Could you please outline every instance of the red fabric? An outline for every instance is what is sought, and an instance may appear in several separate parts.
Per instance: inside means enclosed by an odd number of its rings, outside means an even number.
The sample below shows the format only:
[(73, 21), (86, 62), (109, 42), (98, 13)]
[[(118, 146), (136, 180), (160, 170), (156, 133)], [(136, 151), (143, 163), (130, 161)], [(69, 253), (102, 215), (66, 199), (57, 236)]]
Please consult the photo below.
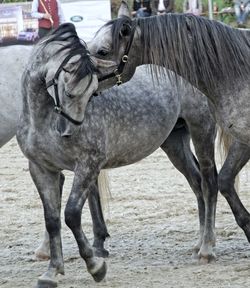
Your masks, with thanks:
[[(48, 13), (52, 16), (53, 22), (53, 27), (51, 22), (49, 19), (45, 19), (43, 18), (38, 20), (40, 29), (41, 28), (56, 28), (59, 26), (59, 23), (58, 8), (57, 1), (55, 0), (42, 0), (44, 5), (46, 8)], [(46, 12), (43, 6), (39, 0), (38, 12), (42, 13), (46, 13)]]

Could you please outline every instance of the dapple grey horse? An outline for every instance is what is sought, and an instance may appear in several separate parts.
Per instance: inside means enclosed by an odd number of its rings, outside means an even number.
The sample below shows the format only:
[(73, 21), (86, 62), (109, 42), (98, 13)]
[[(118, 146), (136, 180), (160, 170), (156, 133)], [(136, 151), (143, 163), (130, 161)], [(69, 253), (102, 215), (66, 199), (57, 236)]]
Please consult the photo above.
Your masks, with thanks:
[[(23, 100), (20, 119), (16, 136), (22, 151), (29, 160), (29, 169), (43, 204), (46, 227), (50, 241), (50, 263), (47, 271), (38, 280), (37, 287), (53, 287), (57, 285), (55, 278), (57, 274), (64, 274), (64, 267), (62, 250), (60, 217), (61, 211), (61, 171), (65, 169), (72, 170), (75, 174), (73, 186), (65, 210), (65, 221), (72, 231), (78, 244), (80, 254), (85, 261), (89, 272), (97, 282), (101, 281), (106, 273), (106, 264), (103, 258), (96, 257), (81, 228), (81, 211), (89, 192), (97, 189), (96, 184), (100, 169), (93, 174), (95, 167), (87, 167), (90, 159), (86, 159), (96, 150), (85, 146), (83, 142), (90, 143), (86, 133), (82, 143), (84, 148), (79, 154), (78, 147), (75, 143), (76, 138), (80, 141), (79, 132), (83, 127), (85, 111), (89, 100), (98, 87), (96, 72), (95, 60), (91, 57), (84, 42), (79, 39), (73, 24), (67, 23), (62, 25), (57, 29), (46, 39), (40, 41), (33, 50), (23, 74), (21, 83)], [(95, 126), (94, 122), (90, 124)], [(70, 156), (68, 153), (70, 148)]]
[[(12, 45), (14, 46), (4, 47), (0, 48), (0, 63), (2, 63), (2, 71), (0, 75), (0, 102), (2, 103), (2, 107), (0, 110), (0, 147), (7, 143), (10, 139), (16, 135), (17, 127), (22, 106), (21, 87), (20, 83), (22, 72), (25, 68), (32, 50), (32, 46)], [(104, 249), (103, 245), (105, 238), (109, 236), (101, 211), (99, 194), (92, 194), (88, 197), (90, 209), (92, 211), (93, 221), (94, 241), (95, 253), (104, 257), (108, 257), (108, 251)], [(43, 242), (36, 250), (36, 257), (41, 260), (46, 260), (49, 256), (49, 241), (47, 233), (45, 233), (45, 238)], [(102, 189), (101, 193), (107, 193), (104, 181), (106, 181), (104, 171), (98, 176), (98, 185), (100, 181)], [(63, 174), (61, 174), (61, 182), (63, 187), (64, 178)], [(96, 208), (101, 213), (94, 212)]]
[(1, 100), (0, 123), (0, 148), (6, 143), (16, 134), (17, 126), (18, 121), (22, 103), (20, 88), (21, 71), (23, 71), (31, 50), (31, 46), (11, 46), (9, 47), (4, 47), (0, 48), (0, 61), (1, 65), (0, 78), (0, 96)]
[[(145, 64), (158, 64), (152, 66), (152, 71), (159, 75), (166, 75), (171, 78), (171, 82), (180, 81), (178, 75), (182, 76), (206, 95), (210, 107), (215, 119), (226, 133), (235, 136), (235, 140), (230, 149), (230, 154), (221, 171), (218, 180), (219, 188), (231, 207), (238, 225), (243, 229), (250, 243), (250, 215), (241, 202), (233, 186), (234, 180), (236, 175), (249, 159), (249, 148), (245, 145), (250, 145), (250, 133), (248, 128), (250, 124), (250, 107), (249, 96), (250, 86), (249, 82), (250, 66), (250, 32), (240, 31), (218, 22), (191, 15), (177, 14), (169, 14), (145, 18), (131, 19), (126, 1), (122, 1), (118, 18), (107, 23), (99, 29), (92, 41), (88, 45), (92, 54), (100, 59), (111, 60), (117, 63), (115, 70), (111, 67), (99, 75), (99, 90), (127, 81), (131, 78), (137, 66)], [(203, 181), (203, 191), (207, 200), (206, 205), (206, 212), (211, 211), (208, 207), (212, 202), (214, 190), (208, 189), (209, 185)], [(211, 230), (211, 224), (212, 214), (206, 214), (205, 229)], [(208, 236), (205, 242), (212, 242), (212, 238)], [(204, 171), (210, 166), (205, 162)], [(174, 71), (174, 78), (169, 71)], [(205, 232), (206, 236), (210, 234)]]

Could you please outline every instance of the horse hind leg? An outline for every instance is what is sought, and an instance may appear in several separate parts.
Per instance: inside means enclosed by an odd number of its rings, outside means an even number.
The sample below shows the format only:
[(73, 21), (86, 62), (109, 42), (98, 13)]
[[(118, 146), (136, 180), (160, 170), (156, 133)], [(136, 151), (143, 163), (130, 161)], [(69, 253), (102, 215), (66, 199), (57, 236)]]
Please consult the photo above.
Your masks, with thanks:
[[(82, 167), (81, 171), (75, 171), (75, 175), (71, 192), (65, 208), (65, 221), (67, 225), (71, 230), (75, 238), (78, 245), (80, 255), (84, 260), (86, 264), (88, 272), (89, 272), (97, 283), (103, 280), (106, 274), (107, 268), (106, 264), (103, 258), (96, 257), (93, 250), (82, 229), (81, 220), (82, 209), (86, 201), (88, 196), (91, 191), (90, 187), (91, 183), (96, 182), (98, 176), (97, 172), (94, 168), (95, 165), (91, 165), (87, 167)], [(84, 163), (90, 163), (90, 159), (89, 159)]]
[(201, 186), (201, 177), (198, 163), (190, 148), (190, 137), (188, 132), (185, 126), (178, 129), (174, 129), (169, 136), (161, 146), (161, 147), (175, 167), (184, 175), (196, 196), (198, 205), (199, 223), (200, 229), (200, 236), (198, 242), (195, 246), (193, 250), (193, 256), (196, 257), (200, 249), (203, 239), (205, 219), (205, 206), (202, 193)]
[(46, 261), (50, 259), (50, 250), (49, 235), (47, 231), (48, 230), (45, 230), (44, 235), (44, 237), (41, 244), (39, 246), (35, 251), (35, 256), (37, 260), (42, 261)]
[(216, 257), (213, 251), (213, 246), (214, 248), (216, 240), (215, 233), (215, 217), (217, 200), (218, 190), (218, 176), (214, 156), (214, 147), (216, 131), (215, 125), (213, 121), (208, 121), (204, 123), (204, 120), (201, 127), (197, 126), (197, 118), (194, 125), (189, 124), (189, 129), (195, 150), (198, 160), (200, 168), (201, 178), (202, 179), (201, 184), (202, 191), (205, 204), (205, 221), (203, 239), (198, 255), (201, 263), (207, 263), (215, 260)]
[(94, 241), (93, 246), (94, 250), (94, 254), (99, 257), (107, 257), (109, 256), (109, 252), (104, 248), (104, 244), (105, 240), (109, 235), (104, 219), (103, 215), (102, 208), (98, 186), (97, 184), (92, 184), (89, 189), (90, 189), (88, 199), (89, 206), (91, 214), (93, 225)]
[(230, 206), (233, 213), (236, 221), (238, 225), (242, 228), (249, 242), (250, 242), (250, 215), (244, 206), (239, 198), (238, 194), (237, 194), (234, 186), (236, 177), (240, 171), (248, 161), (250, 157), (250, 148), (247, 146), (236, 141), (234, 141), (229, 148), (228, 155), (224, 164), (220, 171), (218, 178), (218, 183), (220, 192), (225, 198)]

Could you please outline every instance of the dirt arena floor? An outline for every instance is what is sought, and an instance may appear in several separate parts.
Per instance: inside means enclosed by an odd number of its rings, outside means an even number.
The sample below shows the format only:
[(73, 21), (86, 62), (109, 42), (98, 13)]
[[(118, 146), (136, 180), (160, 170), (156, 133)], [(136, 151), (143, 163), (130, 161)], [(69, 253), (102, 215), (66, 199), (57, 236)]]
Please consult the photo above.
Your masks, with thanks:
[[(177, 172), (163, 152), (159, 150), (149, 157), (136, 164), (110, 171), (110, 183), (113, 198), (110, 203), (110, 207), (106, 214), (109, 231), (111, 236), (106, 245), (110, 252), (107, 277), (104, 282), (96, 284), (86, 270), (84, 262), (79, 256), (77, 246), (70, 231), (63, 222), (62, 236), (65, 265), (65, 276), (60, 276), (58, 286), (62, 288), (98, 287), (119, 288), (193, 288), (198, 287), (223, 288), (228, 287), (239, 288), (250, 287), (250, 247), (243, 233), (237, 226), (229, 208), (223, 197), (219, 195), (216, 226), (217, 240), (215, 251), (217, 255), (217, 262), (207, 265), (198, 265), (191, 255), (198, 236), (198, 225), (196, 199), (183, 176)], [(34, 251), (38, 246), (43, 235), (44, 224), (41, 203), (28, 172), (26, 159), (22, 155), (14, 139), (0, 150), (0, 288), (30, 288), (35, 286), (37, 277), (46, 271), (48, 263), (35, 261)], [(249, 168), (242, 172), (240, 179), (240, 196), (246, 207), (250, 210)], [(88, 237), (92, 242), (92, 232), (89, 211), (85, 206), (83, 216), (83, 225)], [(64, 190), (63, 206), (71, 189), (72, 173), (66, 173), (67, 177)]]

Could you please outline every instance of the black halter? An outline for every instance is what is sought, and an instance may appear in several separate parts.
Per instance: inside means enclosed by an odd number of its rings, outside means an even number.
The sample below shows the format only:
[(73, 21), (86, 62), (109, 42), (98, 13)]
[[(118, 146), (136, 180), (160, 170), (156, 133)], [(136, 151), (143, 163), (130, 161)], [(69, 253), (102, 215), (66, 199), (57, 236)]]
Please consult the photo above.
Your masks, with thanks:
[(117, 82), (116, 83), (118, 86), (122, 84), (122, 74), (125, 66), (128, 61), (128, 55), (133, 41), (136, 28), (136, 23), (134, 23), (131, 28), (131, 32), (130, 37), (125, 49), (124, 53), (118, 66), (114, 71), (98, 79), (99, 82), (106, 80), (110, 78), (115, 77), (117, 78)]
[(79, 51), (74, 51), (74, 52), (66, 57), (59, 67), (52, 80), (51, 80), (46, 84), (46, 88), (48, 88), (53, 85), (54, 87), (55, 98), (55, 102), (54, 111), (59, 114), (61, 115), (75, 125), (80, 125), (83, 123), (83, 119), (82, 121), (78, 121), (72, 118), (67, 114), (63, 111), (63, 109), (60, 104), (60, 101), (58, 91), (58, 80), (60, 72), (63, 70), (66, 71), (64, 70), (64, 66), (69, 60), (69, 59), (78, 54), (80, 54)]

